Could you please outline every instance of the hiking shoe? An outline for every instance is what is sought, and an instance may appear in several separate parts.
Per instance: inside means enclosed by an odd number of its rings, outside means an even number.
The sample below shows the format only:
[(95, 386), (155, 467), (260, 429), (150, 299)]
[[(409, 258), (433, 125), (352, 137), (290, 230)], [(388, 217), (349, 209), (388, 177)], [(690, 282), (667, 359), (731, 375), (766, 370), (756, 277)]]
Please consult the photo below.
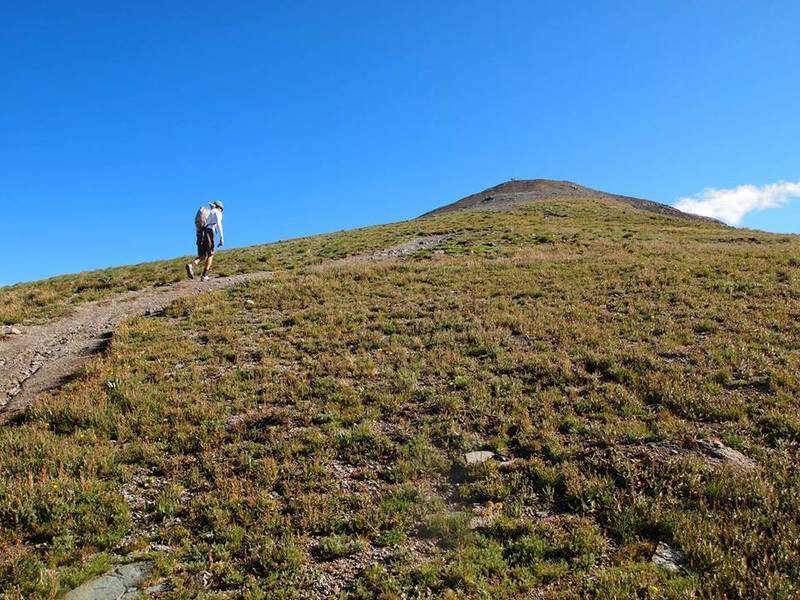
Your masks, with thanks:
[(201, 279), (202, 282), (206, 282), (210, 280), (210, 277), (207, 275), (203, 275)]
[(194, 274), (193, 267), (191, 263), (190, 263), (186, 265), (186, 269), (187, 275), (189, 279), (194, 279)]

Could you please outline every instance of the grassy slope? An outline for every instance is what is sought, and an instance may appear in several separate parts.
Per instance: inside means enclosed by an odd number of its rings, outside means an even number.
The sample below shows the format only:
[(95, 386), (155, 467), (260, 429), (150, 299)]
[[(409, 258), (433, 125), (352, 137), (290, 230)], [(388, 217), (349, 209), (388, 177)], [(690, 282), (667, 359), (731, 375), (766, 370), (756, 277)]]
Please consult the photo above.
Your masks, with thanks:
[[(38, 402), (22, 424), (0, 431), (0, 582), (12, 597), (43, 597), (108, 565), (111, 548), (134, 557), (152, 540), (170, 548), (152, 552), (179, 599), (229, 590), (251, 598), (305, 598), (323, 570), (355, 565), (343, 598), (454, 597), (530, 598), (530, 589), (552, 598), (792, 598), (800, 575), (800, 479), (797, 468), (800, 433), (798, 322), (800, 311), (800, 244), (796, 238), (676, 221), (611, 205), (549, 202), (515, 213), (463, 213), (300, 242), (315, 251), (336, 246), (342, 252), (418, 232), (453, 231), (444, 256), (427, 252), (401, 264), (350, 264), (324, 270), (294, 269), (262, 283), (176, 303), (163, 317), (132, 320), (118, 330), (110, 350), (67, 388)], [(648, 451), (648, 442), (676, 442), (716, 435), (760, 463), (752, 472), (710, 465), (687, 455), (664, 456)], [(670, 576), (649, 562), (658, 540), (685, 550), (687, 570)], [(488, 448), (516, 462), (464, 468), (462, 452)], [(480, 529), (468, 527), (476, 509), (488, 517)], [(280, 250), (268, 247), (249, 251), (258, 256)]]
[[(60, 276), (44, 280), (0, 288), (0, 325), (24, 322), (37, 323), (67, 313), (75, 303), (99, 300), (113, 294), (174, 283), (186, 277), (184, 267), (189, 257)], [(414, 236), (417, 231), (432, 231), (431, 227), (419, 222), (405, 222), (360, 229), (226, 251), (217, 255), (213, 276), (222, 277), (246, 272), (296, 269), (387, 247)]]

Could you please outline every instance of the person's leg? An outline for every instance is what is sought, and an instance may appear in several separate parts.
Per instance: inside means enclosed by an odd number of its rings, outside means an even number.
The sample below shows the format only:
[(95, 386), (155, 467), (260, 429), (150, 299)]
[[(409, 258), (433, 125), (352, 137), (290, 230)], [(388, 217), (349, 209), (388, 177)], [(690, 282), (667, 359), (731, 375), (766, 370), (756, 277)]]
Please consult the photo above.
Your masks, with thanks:
[(202, 250), (201, 255), (205, 260), (204, 268), (202, 276), (203, 278), (207, 278), (213, 262), (214, 248), (214, 236), (211, 230), (207, 229), (203, 231)]
[[(186, 268), (187, 274), (190, 279), (194, 279), (195, 274), (194, 269), (198, 264), (204, 261), (208, 262), (208, 256), (198, 256), (190, 262), (186, 264)], [(210, 267), (210, 263), (206, 267)]]
[(199, 256), (192, 261), (186, 264), (185, 266), (187, 275), (189, 279), (194, 279), (194, 271), (193, 267), (198, 264), (198, 263), (200, 259)]
[(204, 276), (208, 276), (209, 273), (211, 269), (213, 261), (213, 255), (210, 255), (206, 257), (204, 266), (203, 275)]
[(194, 266), (196, 266), (205, 258), (203, 246), (203, 231), (199, 228), (196, 233), (197, 256), (189, 263), (186, 264), (186, 272), (189, 279), (194, 279)]

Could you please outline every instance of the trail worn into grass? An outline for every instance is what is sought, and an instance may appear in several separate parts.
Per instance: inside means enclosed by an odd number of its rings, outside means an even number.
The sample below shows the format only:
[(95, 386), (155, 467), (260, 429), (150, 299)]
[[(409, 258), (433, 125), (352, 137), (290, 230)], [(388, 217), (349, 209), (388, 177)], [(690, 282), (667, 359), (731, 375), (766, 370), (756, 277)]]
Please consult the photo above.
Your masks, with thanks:
[(102, 301), (78, 305), (70, 316), (42, 325), (23, 328), (21, 334), (8, 336), (0, 342), (0, 422), (6, 422), (19, 414), (38, 394), (57, 387), (69, 379), (91, 356), (104, 347), (114, 328), (119, 322), (129, 317), (152, 314), (161, 310), (177, 298), (209, 292), (269, 277), (270, 272), (257, 272), (214, 279), (204, 282), (186, 280), (173, 285), (126, 293)]
[[(0, 338), (0, 424), (8, 422), (20, 415), (28, 404), (41, 393), (54, 389), (67, 382), (90, 357), (103, 349), (117, 324), (127, 318), (157, 313), (178, 298), (205, 293), (268, 278), (273, 273), (262, 271), (217, 278), (205, 282), (185, 280), (171, 285), (120, 294), (101, 301), (77, 305), (71, 315), (49, 323), (23, 328), (21, 333)], [(435, 235), (411, 239), (391, 248), (322, 264), (322, 268), (342, 262), (385, 260), (400, 257), (438, 245), (447, 236)]]

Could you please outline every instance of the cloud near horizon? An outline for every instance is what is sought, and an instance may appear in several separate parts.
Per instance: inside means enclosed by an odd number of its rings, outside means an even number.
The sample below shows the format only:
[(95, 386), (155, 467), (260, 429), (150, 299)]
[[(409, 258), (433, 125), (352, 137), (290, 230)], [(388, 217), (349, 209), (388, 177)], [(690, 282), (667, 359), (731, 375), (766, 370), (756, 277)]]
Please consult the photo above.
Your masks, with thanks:
[(800, 182), (795, 183), (780, 181), (775, 183), (759, 186), (747, 184), (727, 189), (706, 188), (703, 192), (690, 197), (682, 197), (678, 199), (674, 206), (685, 212), (718, 219), (730, 225), (736, 225), (740, 224), (745, 215), (749, 212), (781, 207), (793, 198), (800, 198)]

